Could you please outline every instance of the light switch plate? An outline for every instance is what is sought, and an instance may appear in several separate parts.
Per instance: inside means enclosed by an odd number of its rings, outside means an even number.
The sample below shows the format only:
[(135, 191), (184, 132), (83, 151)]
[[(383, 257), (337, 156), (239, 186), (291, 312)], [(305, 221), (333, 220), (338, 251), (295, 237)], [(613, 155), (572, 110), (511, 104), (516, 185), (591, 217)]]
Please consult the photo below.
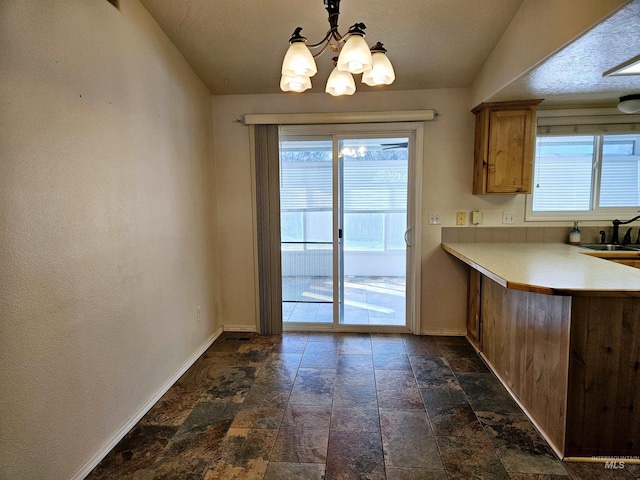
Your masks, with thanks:
[(439, 213), (431, 212), (429, 214), (429, 224), (433, 225), (437, 225), (440, 224), (440, 215)]
[(514, 216), (515, 216), (514, 212), (503, 212), (503, 218), (502, 223), (505, 224), (514, 224)]
[(478, 225), (482, 224), (482, 212), (480, 211), (473, 211), (472, 214), (472, 224), (474, 225)]

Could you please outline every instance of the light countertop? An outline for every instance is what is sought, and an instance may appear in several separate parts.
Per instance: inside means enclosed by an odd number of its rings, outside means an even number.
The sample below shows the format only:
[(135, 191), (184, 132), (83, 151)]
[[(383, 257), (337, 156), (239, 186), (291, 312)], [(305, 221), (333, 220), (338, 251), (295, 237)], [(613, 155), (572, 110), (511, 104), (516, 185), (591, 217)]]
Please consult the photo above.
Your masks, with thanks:
[(640, 269), (615, 263), (592, 255), (596, 252), (584, 248), (558, 243), (442, 243), (441, 248), (506, 288), (553, 295), (583, 295), (640, 296)]

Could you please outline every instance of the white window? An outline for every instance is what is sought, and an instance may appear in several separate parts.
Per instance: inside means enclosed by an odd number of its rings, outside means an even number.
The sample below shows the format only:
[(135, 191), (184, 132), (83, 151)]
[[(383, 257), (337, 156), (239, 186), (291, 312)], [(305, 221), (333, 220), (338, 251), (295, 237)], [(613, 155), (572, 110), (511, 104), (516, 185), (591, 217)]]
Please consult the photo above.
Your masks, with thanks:
[(640, 134), (553, 135), (547, 136), (539, 134), (537, 139), (532, 190), (532, 194), (527, 197), (527, 220), (562, 220), (566, 219), (579, 220), (610, 220), (617, 217), (635, 216), (640, 208)]

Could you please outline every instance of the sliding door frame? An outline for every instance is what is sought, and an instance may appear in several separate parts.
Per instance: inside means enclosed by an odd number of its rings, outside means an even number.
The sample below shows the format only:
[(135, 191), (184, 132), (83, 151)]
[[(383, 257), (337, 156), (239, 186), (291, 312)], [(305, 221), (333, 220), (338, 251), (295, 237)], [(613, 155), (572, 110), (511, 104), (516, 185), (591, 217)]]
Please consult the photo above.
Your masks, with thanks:
[[(407, 301), (406, 326), (346, 325), (339, 322), (340, 310), (344, 308), (341, 302), (337, 303), (340, 297), (340, 290), (334, 287), (334, 320), (332, 324), (306, 324), (283, 322), (283, 330), (328, 330), (340, 332), (409, 332), (420, 333), (421, 282), (421, 235), (422, 205), (422, 165), (424, 156), (423, 141), (424, 124), (420, 122), (399, 122), (395, 123), (340, 124), (280, 126), (279, 137), (295, 136), (322, 136), (331, 135), (333, 139), (333, 187), (334, 206), (343, 200), (338, 197), (340, 190), (338, 170), (340, 166), (337, 153), (339, 141), (346, 138), (377, 138), (405, 136), (409, 139), (409, 151), (407, 213), (408, 243), (406, 253), (406, 283), (405, 292)], [(341, 247), (339, 243), (342, 239), (337, 239), (339, 228), (338, 209), (336, 207), (333, 215), (334, 237), (333, 256), (334, 286), (336, 275), (342, 275), (342, 257), (337, 250)]]

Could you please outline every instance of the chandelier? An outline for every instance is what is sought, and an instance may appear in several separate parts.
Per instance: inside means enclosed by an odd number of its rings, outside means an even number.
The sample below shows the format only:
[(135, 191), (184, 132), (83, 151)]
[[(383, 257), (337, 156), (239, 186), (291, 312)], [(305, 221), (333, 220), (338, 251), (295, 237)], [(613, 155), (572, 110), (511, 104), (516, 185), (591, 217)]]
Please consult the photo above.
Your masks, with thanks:
[[(382, 43), (378, 42), (370, 50), (364, 39), (366, 26), (362, 23), (355, 23), (343, 37), (338, 31), (338, 23), (340, 0), (324, 0), (328, 14), (330, 27), (324, 38), (316, 44), (307, 45), (307, 39), (300, 34), (302, 27), (296, 27), (289, 41), (290, 46), (284, 58), (281, 73), (280, 89), (284, 91), (302, 92), (312, 87), (310, 78), (317, 73), (315, 59), (329, 49), (339, 55), (333, 58), (334, 68), (327, 81), (325, 91), (334, 96), (351, 95), (357, 90), (352, 74), (362, 74), (362, 82), (369, 86), (390, 85), (395, 79), (395, 74)], [(314, 49), (320, 49), (315, 54), (310, 51)]]

